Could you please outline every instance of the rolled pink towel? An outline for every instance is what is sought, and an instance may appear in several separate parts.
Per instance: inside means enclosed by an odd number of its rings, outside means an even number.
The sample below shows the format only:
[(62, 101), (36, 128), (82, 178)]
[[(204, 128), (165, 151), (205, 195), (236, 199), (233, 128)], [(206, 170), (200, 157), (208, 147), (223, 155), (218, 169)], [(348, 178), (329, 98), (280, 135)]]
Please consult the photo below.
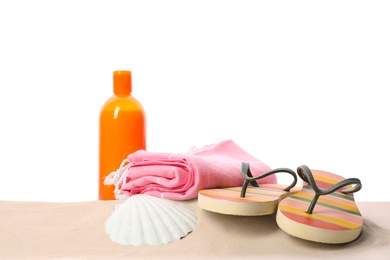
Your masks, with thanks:
[[(196, 150), (185, 153), (170, 153), (150, 152), (142, 150), (137, 151), (131, 154), (125, 159), (120, 167), (116, 172), (112, 172), (105, 180), (105, 185), (115, 185), (115, 195), (117, 199), (123, 199), (135, 194), (146, 194), (158, 197), (175, 200), (186, 200), (196, 198), (199, 190), (211, 188), (242, 186), (244, 180), (240, 173), (241, 162), (249, 162), (253, 176), (257, 176), (272, 169), (261, 161), (248, 153), (241, 148), (231, 140), (226, 140), (219, 143), (208, 145)], [(276, 176), (272, 175), (257, 181), (260, 183), (276, 183)]]

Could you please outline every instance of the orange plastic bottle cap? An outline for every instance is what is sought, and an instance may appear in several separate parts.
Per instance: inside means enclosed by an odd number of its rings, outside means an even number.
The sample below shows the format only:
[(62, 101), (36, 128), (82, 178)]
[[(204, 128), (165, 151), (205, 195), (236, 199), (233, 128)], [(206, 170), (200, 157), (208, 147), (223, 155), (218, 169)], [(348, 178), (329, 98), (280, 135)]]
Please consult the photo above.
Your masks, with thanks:
[(114, 71), (113, 76), (113, 81), (114, 93), (117, 94), (130, 94), (132, 90), (132, 82), (131, 71)]

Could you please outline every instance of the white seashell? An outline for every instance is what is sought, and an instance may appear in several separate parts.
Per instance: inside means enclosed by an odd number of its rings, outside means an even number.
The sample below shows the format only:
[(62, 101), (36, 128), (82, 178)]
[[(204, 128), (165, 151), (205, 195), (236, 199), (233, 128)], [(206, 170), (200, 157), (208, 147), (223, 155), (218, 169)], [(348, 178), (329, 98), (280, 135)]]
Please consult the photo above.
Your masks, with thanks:
[(124, 245), (130, 245), (137, 246), (145, 244), (154, 245), (166, 244), (180, 239), (184, 237), (195, 228), (197, 222), (195, 213), (186, 207), (173, 201), (143, 194), (138, 194), (130, 197), (123, 203), (117, 207), (113, 213), (107, 220), (105, 228), (107, 233), (112, 241)]

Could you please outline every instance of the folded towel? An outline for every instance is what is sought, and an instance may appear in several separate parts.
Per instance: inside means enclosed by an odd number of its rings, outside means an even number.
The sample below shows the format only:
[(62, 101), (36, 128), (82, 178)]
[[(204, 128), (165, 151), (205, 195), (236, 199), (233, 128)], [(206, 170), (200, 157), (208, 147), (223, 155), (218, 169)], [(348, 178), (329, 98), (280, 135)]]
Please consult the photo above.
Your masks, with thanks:
[[(186, 200), (196, 198), (199, 190), (210, 188), (222, 188), (227, 187), (242, 186), (244, 180), (240, 173), (241, 162), (249, 162), (253, 176), (257, 176), (272, 169), (261, 161), (248, 153), (241, 148), (231, 140), (226, 140), (219, 143), (208, 145), (198, 149), (184, 153), (168, 153), (150, 152), (142, 150), (137, 151), (129, 155), (123, 162), (118, 170), (107, 176), (104, 183), (107, 185), (115, 185), (115, 195), (117, 199), (124, 199), (135, 194), (146, 194), (158, 197), (175, 200)], [(257, 181), (260, 183), (276, 183), (276, 176), (272, 175)]]

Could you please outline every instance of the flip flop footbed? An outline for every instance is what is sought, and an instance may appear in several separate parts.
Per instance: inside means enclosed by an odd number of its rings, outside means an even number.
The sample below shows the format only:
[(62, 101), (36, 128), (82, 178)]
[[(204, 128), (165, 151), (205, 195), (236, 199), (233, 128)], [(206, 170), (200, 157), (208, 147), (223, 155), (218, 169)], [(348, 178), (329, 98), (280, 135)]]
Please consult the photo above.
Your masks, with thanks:
[(280, 200), (299, 190), (296, 187), (289, 192), (283, 191), (286, 187), (285, 185), (277, 184), (261, 184), (261, 187), (248, 187), (246, 193), (245, 197), (240, 197), (242, 187), (221, 188), (215, 189), (208, 189), (199, 191), (198, 196), (198, 205), (202, 208), (206, 210), (223, 214), (246, 216), (256, 216), (267, 215), (275, 213)]
[[(352, 194), (344, 194), (339, 191), (326, 195), (320, 196), (312, 214), (306, 213), (313, 198), (315, 193), (311, 187), (305, 183), (302, 190), (283, 200), (279, 203), (276, 220), (280, 228), (291, 235), (304, 239), (317, 242), (328, 243), (346, 243), (355, 240), (361, 233), (363, 223), (363, 219)], [(313, 175), (319, 188), (327, 188), (345, 179), (343, 177), (323, 171), (312, 170)]]

